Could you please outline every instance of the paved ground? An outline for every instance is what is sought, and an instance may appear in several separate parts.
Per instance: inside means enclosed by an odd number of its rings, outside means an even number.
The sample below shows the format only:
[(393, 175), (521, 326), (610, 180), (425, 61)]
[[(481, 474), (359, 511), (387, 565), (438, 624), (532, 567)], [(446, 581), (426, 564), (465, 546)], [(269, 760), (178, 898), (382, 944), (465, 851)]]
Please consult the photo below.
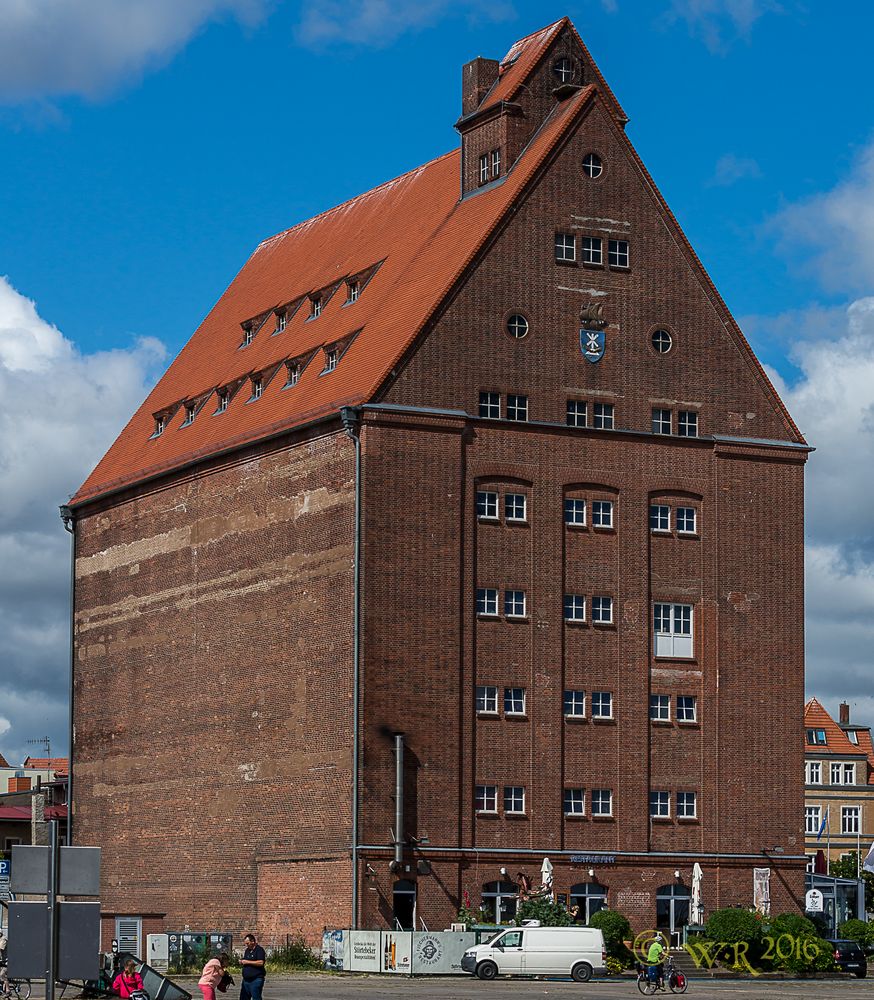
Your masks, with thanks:
[[(375, 1000), (380, 997), (395, 1000), (507, 1000), (550, 997), (562, 1000), (577, 996), (581, 1000), (616, 1000), (641, 996), (633, 979), (628, 978), (594, 981), (587, 984), (576, 984), (571, 981), (551, 981), (499, 979), (488, 983), (461, 977), (416, 977), (340, 974), (302, 974), (268, 977), (263, 1000)], [(830, 980), (771, 980), (767, 981), (690, 979), (686, 997), (716, 1000), (861, 1000), (874, 994), (874, 981), (847, 977)], [(195, 981), (179, 982), (200, 1000)], [(227, 993), (228, 1000), (238, 1000), (238, 994), (233, 989)]]

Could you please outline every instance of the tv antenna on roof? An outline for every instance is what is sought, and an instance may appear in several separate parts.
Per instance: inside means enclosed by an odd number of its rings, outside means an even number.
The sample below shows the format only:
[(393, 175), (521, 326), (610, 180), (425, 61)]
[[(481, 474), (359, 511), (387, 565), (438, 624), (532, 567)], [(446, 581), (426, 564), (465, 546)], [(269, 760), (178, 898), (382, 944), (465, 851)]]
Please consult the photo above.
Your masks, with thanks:
[(50, 759), (51, 757), (51, 746), (50, 737), (46, 736), (47, 737), (30, 739), (25, 742), (30, 745), (40, 745), (45, 747), (45, 756)]

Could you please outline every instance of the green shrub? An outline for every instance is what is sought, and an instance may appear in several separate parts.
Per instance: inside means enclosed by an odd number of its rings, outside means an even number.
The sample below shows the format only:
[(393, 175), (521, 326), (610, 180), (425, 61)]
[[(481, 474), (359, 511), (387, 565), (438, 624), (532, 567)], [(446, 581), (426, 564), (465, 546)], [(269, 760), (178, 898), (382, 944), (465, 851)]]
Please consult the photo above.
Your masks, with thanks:
[(874, 943), (874, 938), (871, 925), (862, 920), (856, 919), (850, 919), (839, 925), (838, 932), (838, 937), (859, 942), (863, 947), (867, 947)]
[(766, 954), (771, 966), (775, 969), (787, 971), (797, 975), (830, 970), (834, 967), (832, 947), (820, 938), (820, 932), (813, 921), (797, 913), (782, 913), (773, 918), (769, 926), (770, 947)]
[(608, 955), (606, 962), (607, 975), (620, 975), (625, 967), (622, 961), (613, 957)]
[(605, 945), (608, 956), (621, 964), (622, 968), (630, 967), (634, 961), (634, 956), (625, 944), (625, 940), (630, 939), (632, 935), (631, 926), (628, 920), (618, 911), (607, 909), (602, 909), (591, 917), (588, 926), (600, 929), (604, 937)]
[(815, 924), (809, 919), (797, 913), (782, 913), (771, 920), (769, 934), (772, 938), (776, 939), (781, 935), (788, 934), (795, 937), (806, 938), (819, 936)]
[(754, 914), (746, 910), (729, 908), (714, 911), (706, 922), (705, 935), (707, 939), (723, 943), (747, 942), (751, 944), (758, 944), (762, 937), (762, 925), (760, 919)]
[(815, 936), (793, 938), (796, 943), (789, 957), (785, 958), (777, 958), (774, 967), (797, 975), (834, 970), (833, 948), (828, 942)]
[(295, 971), (315, 969), (320, 968), (320, 961), (300, 933), (289, 937), (285, 946), (275, 949), (269, 954), (266, 964), (268, 970), (275, 971)]
[(524, 920), (538, 920), (542, 926), (568, 926), (573, 924), (573, 919), (567, 909), (563, 905), (553, 902), (550, 898), (531, 899), (525, 900), (518, 908), (515, 918), (515, 923), (520, 926)]

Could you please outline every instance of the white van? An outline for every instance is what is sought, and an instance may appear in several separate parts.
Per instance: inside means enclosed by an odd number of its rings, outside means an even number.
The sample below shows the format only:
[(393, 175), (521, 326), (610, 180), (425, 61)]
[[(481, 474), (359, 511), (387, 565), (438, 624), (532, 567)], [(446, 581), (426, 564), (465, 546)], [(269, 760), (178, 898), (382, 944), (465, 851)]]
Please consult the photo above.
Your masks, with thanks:
[(575, 981), (586, 982), (594, 975), (606, 975), (606, 950), (601, 930), (587, 927), (552, 927), (525, 926), (505, 929), (487, 942), (466, 951), (461, 962), (462, 969), (484, 980), (494, 979), (498, 975), (538, 975), (571, 976)]

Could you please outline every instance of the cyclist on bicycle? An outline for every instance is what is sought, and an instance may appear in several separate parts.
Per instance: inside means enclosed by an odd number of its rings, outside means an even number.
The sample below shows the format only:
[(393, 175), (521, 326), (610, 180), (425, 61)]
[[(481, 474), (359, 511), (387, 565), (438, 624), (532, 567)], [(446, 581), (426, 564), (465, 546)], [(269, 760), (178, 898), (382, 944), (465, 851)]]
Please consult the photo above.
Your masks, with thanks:
[(650, 982), (658, 983), (662, 976), (662, 962), (665, 949), (657, 937), (650, 945), (647, 954), (648, 976)]

